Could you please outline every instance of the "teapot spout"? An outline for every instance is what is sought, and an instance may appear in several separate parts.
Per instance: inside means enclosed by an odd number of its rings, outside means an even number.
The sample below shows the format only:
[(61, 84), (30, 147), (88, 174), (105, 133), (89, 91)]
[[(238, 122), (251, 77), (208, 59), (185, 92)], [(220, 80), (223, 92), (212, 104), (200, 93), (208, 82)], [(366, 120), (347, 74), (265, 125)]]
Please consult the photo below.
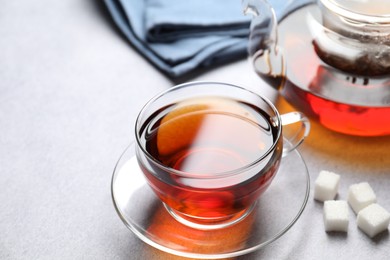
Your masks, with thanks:
[[(250, 27), (250, 32), (248, 50), (249, 56), (255, 71), (258, 74), (263, 78), (268, 79), (269, 82), (273, 82), (272, 86), (278, 89), (281, 85), (281, 79), (285, 74), (285, 67), (282, 53), (278, 48), (278, 40), (277, 19), (274, 10), (267, 0), (242, 0), (242, 7), (245, 15), (252, 15), (252, 19)], [(280, 82), (277, 84), (274, 82)]]

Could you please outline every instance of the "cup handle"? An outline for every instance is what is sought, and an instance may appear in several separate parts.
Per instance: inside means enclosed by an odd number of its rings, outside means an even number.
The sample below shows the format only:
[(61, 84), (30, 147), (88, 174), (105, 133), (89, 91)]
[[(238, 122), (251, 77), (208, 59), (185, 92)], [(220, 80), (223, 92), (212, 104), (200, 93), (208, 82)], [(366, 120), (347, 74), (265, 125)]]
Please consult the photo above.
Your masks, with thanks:
[(283, 151), (282, 157), (286, 156), (290, 152), (297, 148), (304, 140), (308, 135), (310, 131), (310, 121), (303, 113), (295, 111), (280, 115), (283, 128), (283, 136), (284, 140)]

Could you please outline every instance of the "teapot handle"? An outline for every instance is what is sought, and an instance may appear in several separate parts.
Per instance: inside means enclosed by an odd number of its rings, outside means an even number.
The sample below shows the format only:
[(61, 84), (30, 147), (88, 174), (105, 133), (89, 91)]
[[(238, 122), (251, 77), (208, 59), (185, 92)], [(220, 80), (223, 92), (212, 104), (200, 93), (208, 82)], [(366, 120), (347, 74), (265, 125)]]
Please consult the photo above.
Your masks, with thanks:
[[(285, 69), (283, 56), (281, 52), (278, 48), (278, 42), (277, 19), (274, 10), (267, 0), (242, 0), (242, 6), (244, 14), (253, 16), (251, 21), (248, 52), (256, 72), (262, 76), (277, 78), (285, 75)], [(278, 85), (273, 87), (279, 87)]]

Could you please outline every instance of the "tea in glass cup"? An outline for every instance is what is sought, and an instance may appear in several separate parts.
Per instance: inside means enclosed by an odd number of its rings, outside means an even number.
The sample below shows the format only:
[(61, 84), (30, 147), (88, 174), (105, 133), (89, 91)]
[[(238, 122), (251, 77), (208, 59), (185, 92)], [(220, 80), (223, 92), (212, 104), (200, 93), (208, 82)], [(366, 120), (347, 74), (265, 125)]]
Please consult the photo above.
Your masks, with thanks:
[[(264, 192), (271, 183), (279, 167), (282, 156), (286, 151), (283, 144), (282, 125), (282, 118), (272, 103), (260, 95), (235, 85), (211, 82), (194, 82), (177, 86), (158, 95), (146, 104), (137, 118), (135, 130), (137, 143), (136, 148), (136, 157), (149, 185), (173, 217), (182, 223), (198, 229), (215, 229), (234, 224), (249, 214), (259, 196)], [(307, 118), (297, 112), (283, 116), (292, 122), (301, 124), (290, 149), (294, 149), (309, 132), (309, 123)]]

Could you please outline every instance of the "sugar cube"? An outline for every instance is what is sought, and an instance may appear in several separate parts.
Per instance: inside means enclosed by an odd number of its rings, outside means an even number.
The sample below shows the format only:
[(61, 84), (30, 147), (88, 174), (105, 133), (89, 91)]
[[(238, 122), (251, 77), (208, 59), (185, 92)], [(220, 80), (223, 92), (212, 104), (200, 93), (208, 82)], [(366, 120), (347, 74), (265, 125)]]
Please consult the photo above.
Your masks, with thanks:
[(357, 224), (359, 228), (367, 234), (371, 238), (375, 236), (388, 228), (390, 221), (390, 213), (386, 209), (375, 203), (366, 207), (360, 211), (357, 216)]
[(337, 174), (329, 171), (321, 171), (315, 182), (314, 194), (314, 198), (319, 201), (333, 200), (337, 194), (340, 180), (340, 175)]
[(354, 184), (349, 187), (348, 195), (348, 199), (347, 199), (350, 205), (356, 214), (358, 214), (360, 210), (361, 210), (371, 204), (376, 202), (376, 196), (370, 185), (366, 182), (361, 182), (363, 183)]
[(324, 209), (323, 207), (325, 230), (328, 231), (335, 231), (346, 232), (348, 231), (349, 217), (349, 210), (347, 202), (342, 200), (328, 200), (324, 202)]

